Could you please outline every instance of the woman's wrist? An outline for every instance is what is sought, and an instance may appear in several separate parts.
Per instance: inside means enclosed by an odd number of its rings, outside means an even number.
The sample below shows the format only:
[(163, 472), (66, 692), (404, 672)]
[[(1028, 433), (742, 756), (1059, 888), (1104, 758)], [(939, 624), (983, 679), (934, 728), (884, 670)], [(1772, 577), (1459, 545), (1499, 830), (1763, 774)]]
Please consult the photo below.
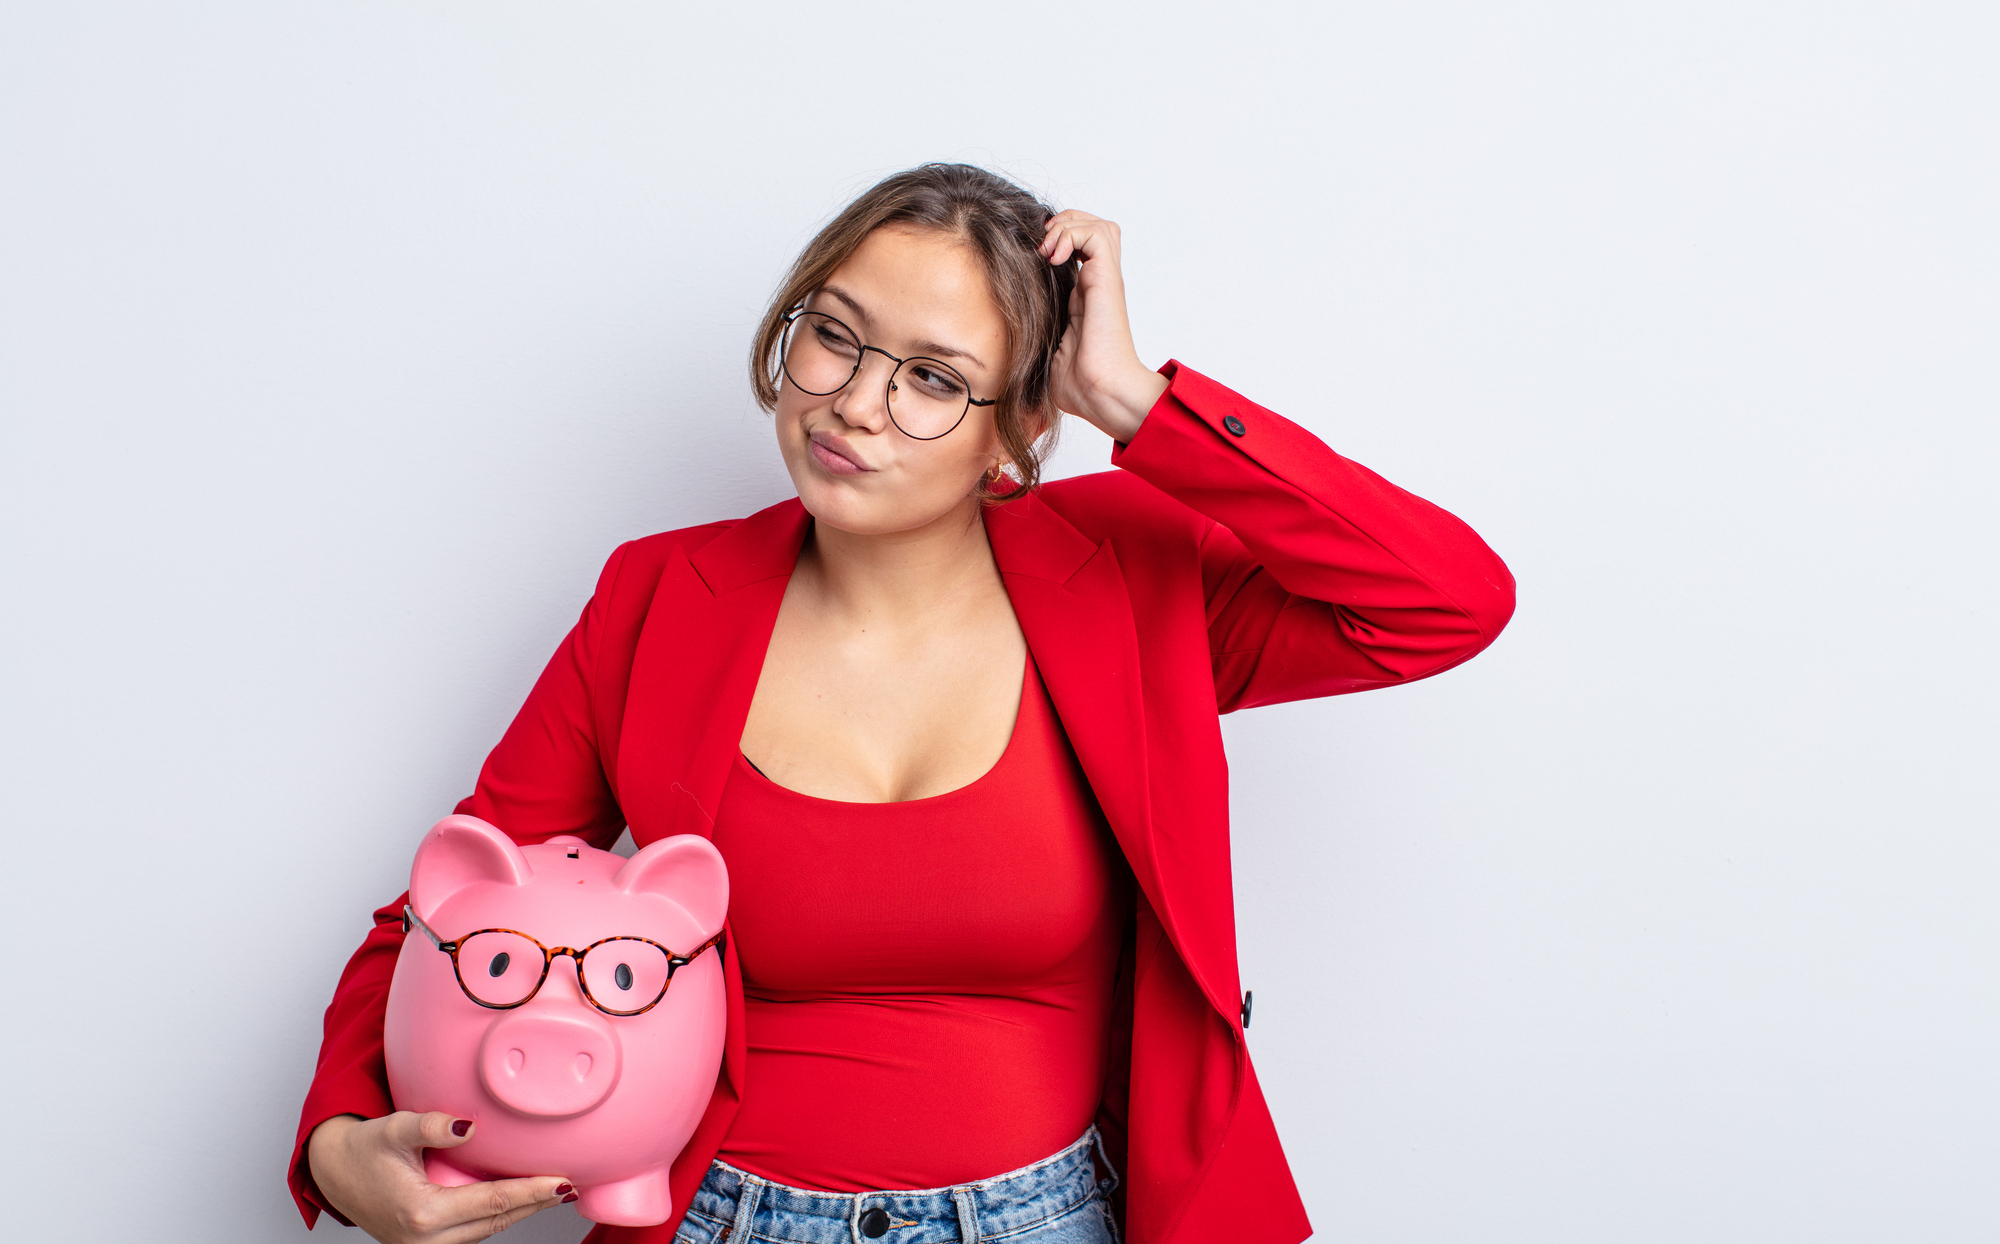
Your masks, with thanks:
[(346, 1113), (332, 1116), (316, 1125), (308, 1135), (305, 1147), (305, 1162), (307, 1171), (317, 1185), (319, 1178), (313, 1166), (316, 1154), (323, 1160), (328, 1148), (337, 1144), (346, 1130), (365, 1121), (361, 1115)]
[(1128, 443), (1135, 436), (1147, 415), (1170, 385), (1166, 378), (1146, 368), (1135, 359), (1132, 368), (1121, 373), (1115, 380), (1098, 386), (1092, 394), (1091, 410), (1079, 414), (1118, 443)]

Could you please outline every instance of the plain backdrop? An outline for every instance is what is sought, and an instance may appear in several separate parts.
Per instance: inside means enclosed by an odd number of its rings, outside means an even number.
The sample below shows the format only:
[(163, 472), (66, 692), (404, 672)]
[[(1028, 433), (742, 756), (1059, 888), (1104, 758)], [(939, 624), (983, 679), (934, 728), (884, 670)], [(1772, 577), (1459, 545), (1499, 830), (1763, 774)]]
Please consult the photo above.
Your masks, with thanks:
[[(1124, 226), (1136, 337), (1149, 363), (1176, 357), (1313, 429), (1337, 449), (1467, 519), (1512, 564), (1521, 588), (1514, 625), (1471, 665), (1411, 688), (1251, 712), (1228, 720), (1244, 982), (1257, 993), (1252, 1050), (1319, 1237), (1344, 1242), (1990, 1241), (2000, 1235), (2000, 842), (1996, 842), (1995, 547), (2000, 271), (1995, 10), (1979, 3), (1310, 4), (4, 4), (0, 3), (0, 772), (6, 954), (0, 1237), (68, 1241), (286, 1241), (305, 1237), (281, 1182), (326, 1000), (373, 907), (401, 890), (417, 836), (462, 794), (620, 540), (747, 512), (790, 494), (744, 374), (748, 336), (785, 263), (837, 206), (883, 174), (930, 159), (975, 161)], [(1072, 425), (1055, 474), (1109, 469), (1104, 438)], [(564, 1209), (509, 1237), (574, 1241), (586, 1224)]]

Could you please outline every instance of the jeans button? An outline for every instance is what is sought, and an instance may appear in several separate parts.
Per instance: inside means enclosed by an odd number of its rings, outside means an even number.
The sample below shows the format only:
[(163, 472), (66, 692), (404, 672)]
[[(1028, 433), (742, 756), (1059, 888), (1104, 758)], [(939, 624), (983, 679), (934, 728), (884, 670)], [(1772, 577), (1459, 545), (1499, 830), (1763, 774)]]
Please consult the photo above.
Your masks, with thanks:
[(880, 1237), (886, 1233), (889, 1227), (890, 1219), (886, 1211), (879, 1207), (871, 1208), (860, 1215), (859, 1226), (862, 1234), (871, 1239)]

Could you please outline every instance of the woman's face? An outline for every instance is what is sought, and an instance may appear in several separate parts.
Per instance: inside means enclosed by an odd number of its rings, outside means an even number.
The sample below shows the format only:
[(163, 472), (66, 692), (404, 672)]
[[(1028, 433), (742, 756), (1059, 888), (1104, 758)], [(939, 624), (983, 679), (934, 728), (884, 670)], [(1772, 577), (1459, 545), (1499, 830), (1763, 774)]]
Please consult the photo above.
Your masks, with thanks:
[[(891, 421), (886, 389), (895, 362), (867, 349), (859, 373), (841, 389), (824, 397), (804, 393), (788, 380), (781, 385), (774, 421), (782, 455), (804, 506), (817, 520), (853, 534), (872, 535), (914, 531), (970, 506), (979, 480), (1003, 455), (990, 406), (971, 406), (955, 430), (935, 440), (913, 440)], [(941, 360), (962, 374), (973, 398), (993, 399), (1006, 372), (1007, 327), (975, 253), (952, 236), (893, 227), (878, 228), (828, 279), (807, 305), (846, 324), (863, 344), (902, 358), (917, 356)]]

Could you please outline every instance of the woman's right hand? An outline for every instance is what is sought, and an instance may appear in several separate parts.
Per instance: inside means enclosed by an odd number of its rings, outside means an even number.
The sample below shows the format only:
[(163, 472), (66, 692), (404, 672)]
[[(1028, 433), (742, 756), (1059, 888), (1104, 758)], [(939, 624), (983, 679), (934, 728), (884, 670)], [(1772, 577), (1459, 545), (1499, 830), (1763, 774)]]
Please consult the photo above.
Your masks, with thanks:
[(364, 1120), (352, 1115), (337, 1116), (318, 1125), (309, 1137), (306, 1161), (321, 1194), (348, 1219), (383, 1244), (455, 1244), (486, 1239), (534, 1213), (577, 1198), (573, 1187), (559, 1176), (524, 1177), (450, 1187), (432, 1184), (425, 1175), (422, 1150), (454, 1148), (472, 1137), (472, 1124), (441, 1111), (422, 1114), (400, 1111), (379, 1119)]

